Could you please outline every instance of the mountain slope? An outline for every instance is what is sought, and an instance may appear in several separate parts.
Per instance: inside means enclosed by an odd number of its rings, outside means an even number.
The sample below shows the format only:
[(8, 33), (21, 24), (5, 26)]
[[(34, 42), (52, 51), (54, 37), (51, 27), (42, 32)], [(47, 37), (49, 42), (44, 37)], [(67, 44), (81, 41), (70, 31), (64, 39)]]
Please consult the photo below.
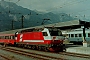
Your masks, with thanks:
[(23, 18), (24, 22), (23, 20), (24, 29), (26, 27), (37, 26), (43, 24), (48, 24), (53, 23), (62, 22), (70, 20), (74, 20), (75, 19), (71, 17), (64, 13), (56, 14), (52, 13), (52, 12), (41, 14), (38, 13), (34, 11), (30, 10), (26, 8), (24, 8), (15, 4), (15, 3), (3, 1), (0, 1), (1, 2), (0, 11), (0, 29), (1, 27), (0, 31), (11, 30), (12, 28), (12, 20), (13, 22), (13, 29), (17, 29), (22, 28), (22, 14), (24, 17)]

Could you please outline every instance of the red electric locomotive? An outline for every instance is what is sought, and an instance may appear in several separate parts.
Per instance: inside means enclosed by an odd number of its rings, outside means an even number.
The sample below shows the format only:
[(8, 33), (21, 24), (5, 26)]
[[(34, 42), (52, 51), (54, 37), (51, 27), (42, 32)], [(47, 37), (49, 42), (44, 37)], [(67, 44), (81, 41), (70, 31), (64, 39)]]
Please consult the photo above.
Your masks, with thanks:
[[(50, 51), (60, 51), (61, 50), (62, 52), (63, 48), (63, 44), (64, 36), (63, 38), (62, 33), (59, 29), (53, 28), (36, 28), (38, 29), (32, 28), (34, 29), (29, 29), (23, 30), (19, 32), (16, 32), (15, 35), (15, 39), (11, 41), (15, 42), (14, 43), (14, 45), (18, 46), (25, 47), (33, 49), (43, 50)], [(7, 43), (9, 43), (8, 41)]]
[(18, 34), (18, 33), (14, 36), (16, 36), (16, 44), (22, 46), (34, 49), (36, 49), (43, 50), (41, 49), (46, 50), (53, 51), (57, 51), (61, 49), (61, 51), (63, 47), (63, 43), (64, 37), (62, 36), (62, 32), (58, 29), (52, 28), (54, 29), (50, 28), (46, 29), (48, 28), (38, 28), (36, 29), (32, 29), (22, 30), (21, 33)]

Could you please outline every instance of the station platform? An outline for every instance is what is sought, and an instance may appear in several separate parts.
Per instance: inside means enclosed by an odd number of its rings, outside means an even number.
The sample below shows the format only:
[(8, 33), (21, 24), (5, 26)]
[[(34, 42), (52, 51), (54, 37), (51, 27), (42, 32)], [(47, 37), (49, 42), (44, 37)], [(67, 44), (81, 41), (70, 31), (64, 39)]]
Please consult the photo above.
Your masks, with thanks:
[(70, 46), (66, 47), (66, 52), (70, 52), (75, 53), (85, 54), (90, 55), (90, 47), (84, 47), (81, 45), (68, 45)]

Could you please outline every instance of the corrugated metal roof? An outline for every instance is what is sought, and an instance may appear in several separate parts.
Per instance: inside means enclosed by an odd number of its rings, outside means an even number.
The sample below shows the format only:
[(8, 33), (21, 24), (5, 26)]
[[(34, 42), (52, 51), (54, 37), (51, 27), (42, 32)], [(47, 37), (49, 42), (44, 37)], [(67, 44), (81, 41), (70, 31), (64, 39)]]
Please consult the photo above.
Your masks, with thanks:
[(73, 21), (61, 22), (53, 24), (45, 25), (45, 27), (53, 27), (51, 26), (58, 27), (68, 26), (75, 25), (79, 25), (80, 23), (80, 21), (78, 20), (71, 20)]

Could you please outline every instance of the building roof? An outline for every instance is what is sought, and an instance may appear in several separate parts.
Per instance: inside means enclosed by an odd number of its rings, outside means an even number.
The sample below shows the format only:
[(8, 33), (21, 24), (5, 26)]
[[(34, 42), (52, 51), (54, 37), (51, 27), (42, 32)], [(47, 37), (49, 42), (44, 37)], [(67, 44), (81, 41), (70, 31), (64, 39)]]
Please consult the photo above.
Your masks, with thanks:
[(90, 26), (90, 22), (83, 21), (79, 20), (71, 20), (73, 21), (62, 22), (51, 24), (38, 26), (25, 28), (21, 29), (12, 30), (8, 31), (0, 32), (0, 34), (2, 34), (6, 33), (11, 34), (12, 33), (13, 34), (18, 31), (18, 32), (23, 30), (35, 28), (39, 28), (50, 27), (54, 27), (58, 28), (62, 30), (72, 29), (81, 28), (81, 26), (85, 26), (84, 25), (89, 27)]
[(88, 22), (80, 20), (71, 20), (73, 21), (61, 22), (53, 24), (45, 25), (43, 26), (48, 27), (54, 27), (58, 28), (62, 30), (73, 29), (81, 28), (81, 26), (84, 26), (87, 27), (85, 28), (90, 27), (90, 22)]
[(79, 25), (80, 23), (80, 21), (78, 20), (73, 20), (73, 21), (61, 22), (53, 24), (45, 25), (47, 27), (53, 27), (51, 26), (58, 27), (62, 27), (66, 26)]

